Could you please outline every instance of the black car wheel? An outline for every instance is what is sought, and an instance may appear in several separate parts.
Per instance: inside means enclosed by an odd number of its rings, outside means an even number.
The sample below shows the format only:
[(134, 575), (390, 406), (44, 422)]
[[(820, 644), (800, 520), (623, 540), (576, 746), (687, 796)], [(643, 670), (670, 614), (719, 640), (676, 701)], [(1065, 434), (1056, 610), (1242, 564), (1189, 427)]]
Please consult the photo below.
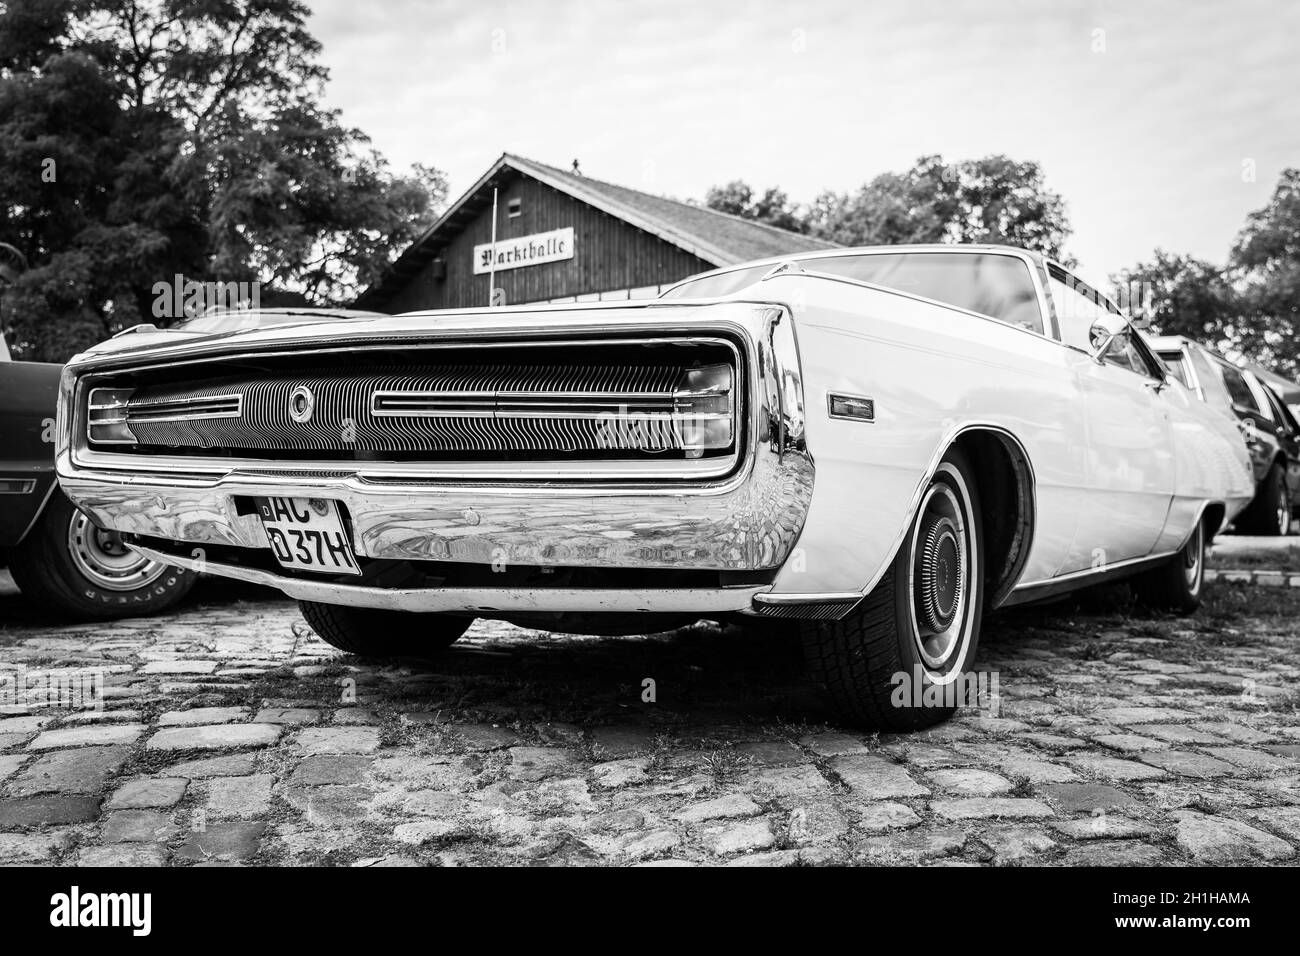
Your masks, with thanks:
[(97, 528), (85, 514), (76, 509), (62, 493), (56, 490), (35, 525), (12, 553), (9, 570), (24, 595), (64, 617), (85, 620), (103, 620), (153, 614), (172, 606), (191, 590), (196, 574), (147, 559), (126, 547), (117, 534)]
[(1255, 498), (1237, 520), (1236, 526), (1239, 531), (1270, 536), (1289, 535), (1291, 530), (1292, 513), (1286, 483), (1285, 468), (1280, 462), (1275, 462), (1259, 485)]
[(947, 454), (925, 492), (912, 524), (888, 571), (869, 595), (845, 619), (804, 626), (805, 651), (814, 677), (826, 686), (833, 704), (851, 721), (887, 730), (914, 730), (948, 719), (959, 703), (962, 676), (976, 653), (984, 603), (983, 572), (984, 555), (978, 491), (965, 456), (955, 449)]
[(1196, 610), (1200, 605), (1204, 579), (1206, 551), (1206, 536), (1203, 522), (1196, 527), (1180, 553), (1162, 565), (1134, 578), (1131, 582), (1131, 589), (1140, 602), (1150, 607), (1185, 614)]

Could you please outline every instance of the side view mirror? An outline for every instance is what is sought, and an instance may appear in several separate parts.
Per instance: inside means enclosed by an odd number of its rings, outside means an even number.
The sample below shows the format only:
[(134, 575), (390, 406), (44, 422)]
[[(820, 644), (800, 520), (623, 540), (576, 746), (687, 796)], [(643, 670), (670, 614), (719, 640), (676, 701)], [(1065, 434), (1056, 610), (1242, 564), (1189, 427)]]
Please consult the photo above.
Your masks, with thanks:
[(1105, 356), (1115, 344), (1126, 347), (1131, 333), (1128, 321), (1122, 316), (1108, 313), (1104, 318), (1099, 318), (1090, 328), (1091, 357), (1097, 364), (1103, 364)]

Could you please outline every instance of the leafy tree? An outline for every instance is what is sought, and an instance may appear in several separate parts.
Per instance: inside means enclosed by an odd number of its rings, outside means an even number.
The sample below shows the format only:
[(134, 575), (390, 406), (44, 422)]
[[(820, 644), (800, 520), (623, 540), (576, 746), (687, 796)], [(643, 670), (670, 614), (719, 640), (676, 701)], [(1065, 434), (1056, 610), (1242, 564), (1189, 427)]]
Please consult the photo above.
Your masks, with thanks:
[(735, 180), (721, 187), (711, 187), (706, 194), (705, 204), (708, 208), (764, 223), (795, 232), (806, 232), (806, 225), (797, 207), (791, 204), (786, 193), (778, 188), (768, 188), (761, 197), (756, 198), (750, 186), (741, 180)]
[(1300, 215), (1300, 169), (1284, 169), (1268, 205), (1250, 214), (1230, 253), (1230, 264), (1241, 299), (1243, 317), (1236, 344), (1243, 353), (1293, 380), (1300, 376)]
[(1238, 336), (1239, 297), (1221, 266), (1187, 255), (1171, 254), (1157, 248), (1152, 260), (1121, 271), (1113, 280), (1117, 287), (1126, 292), (1130, 300), (1143, 303), (1142, 317), (1148, 319), (1153, 334), (1183, 335), (1221, 350), (1234, 349)]
[(938, 154), (920, 157), (911, 169), (901, 173), (889, 172), (878, 175), (853, 194), (822, 193), (813, 203), (808, 218), (809, 232), (845, 245), (957, 242), (1006, 243), (1061, 258), (1070, 229), (1064, 202), (1059, 195), (1046, 188), (1041, 168), (1035, 162), (1016, 162), (1000, 154), (947, 165)]
[(1228, 262), (1223, 267), (1197, 258), (1157, 250), (1153, 260), (1122, 271), (1114, 280), (1123, 288), (1150, 288), (1152, 328), (1161, 333), (1185, 335), (1210, 346), (1231, 357), (1256, 361), (1295, 381), (1300, 375), (1300, 169), (1285, 169), (1268, 204), (1250, 214), (1231, 251)]
[(852, 195), (825, 191), (814, 200), (809, 215), (809, 232), (843, 245), (883, 245), (953, 241), (957, 238), (951, 227), (959, 215), (956, 177), (938, 156), (926, 156), (917, 160), (912, 169), (902, 173), (889, 172), (878, 175)]
[(1070, 230), (1065, 204), (1061, 196), (1047, 188), (1041, 169), (1036, 162), (1016, 162), (1001, 154), (957, 164), (957, 200), (959, 211), (955, 226), (959, 241), (1005, 243), (1040, 252), (1060, 259)]
[(0, 8), (0, 227), (0, 240), (16, 247), (31, 266), (2, 291), (2, 321), (19, 358), (58, 360), (138, 321), (156, 321), (153, 285), (179, 274), (190, 280), (264, 283), (263, 302), (285, 296), (324, 306), (350, 302), (428, 223), (447, 195), (443, 174), (427, 166), (396, 176), (360, 131), (346, 127), (320, 102), (327, 74), (317, 61), (319, 45), (306, 28), (307, 8), (297, 0), (13, 0)]

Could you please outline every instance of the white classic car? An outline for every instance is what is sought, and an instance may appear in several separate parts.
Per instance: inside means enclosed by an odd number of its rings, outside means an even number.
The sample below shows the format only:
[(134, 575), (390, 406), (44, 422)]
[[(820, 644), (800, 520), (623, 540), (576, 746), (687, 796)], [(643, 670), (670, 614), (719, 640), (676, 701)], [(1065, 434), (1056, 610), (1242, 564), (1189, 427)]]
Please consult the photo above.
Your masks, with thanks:
[(1199, 603), (1206, 544), (1253, 496), (1250, 462), (1235, 426), (1166, 378), (1164, 367), (1115, 306), (1053, 262), (1017, 249), (990, 245), (845, 249), (749, 264), (688, 279), (654, 301), (470, 310), (291, 324), (213, 335), (142, 332), (100, 346), (69, 364), (61, 385), (57, 471), (66, 493), (96, 521), (154, 560), (275, 586), (296, 599), (319, 636), (348, 652), (420, 654), (455, 641), (478, 616), (567, 632), (638, 633), (701, 619), (768, 618), (801, 622), (814, 670), (848, 717), (892, 729), (925, 726), (952, 713), (951, 696), (895, 693), (914, 674), (930, 690), (951, 686), (972, 668), (983, 613), (1128, 575), (1144, 600), (1186, 612)]

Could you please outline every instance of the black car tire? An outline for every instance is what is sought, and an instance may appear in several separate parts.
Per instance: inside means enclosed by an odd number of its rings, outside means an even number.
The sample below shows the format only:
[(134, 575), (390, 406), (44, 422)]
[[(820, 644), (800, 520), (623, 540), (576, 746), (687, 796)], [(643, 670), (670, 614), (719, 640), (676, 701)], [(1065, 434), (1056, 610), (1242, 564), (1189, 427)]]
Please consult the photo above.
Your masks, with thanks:
[(435, 656), (449, 647), (465, 633), (475, 620), (471, 617), (441, 614), (392, 611), (299, 601), (300, 611), (308, 624), (320, 638), (338, 649), (360, 656), (377, 657), (407, 657), (426, 658)]
[(803, 625), (805, 654), (813, 677), (824, 684), (836, 709), (849, 721), (884, 730), (907, 731), (928, 727), (950, 717), (957, 707), (956, 691), (963, 686), (961, 675), (973, 660), (978, 644), (984, 601), (983, 571), (984, 551), (979, 494), (966, 457), (956, 448), (946, 454), (891, 565), (872, 592), (847, 616), (837, 621)]
[(1285, 469), (1281, 462), (1274, 462), (1267, 474), (1260, 484), (1254, 499), (1236, 523), (1238, 529), (1268, 536), (1289, 535), (1292, 514), (1288, 497)]
[(33, 527), (10, 554), (9, 570), (20, 590), (29, 599), (66, 618), (87, 621), (106, 620), (155, 614), (173, 606), (187, 594), (197, 578), (193, 572), (147, 560), (124, 547), (116, 535), (98, 530), (57, 488)]
[(1139, 602), (1151, 608), (1185, 614), (1193, 612), (1200, 606), (1203, 588), (1206, 556), (1206, 537), (1204, 523), (1198, 526), (1179, 554), (1158, 567), (1133, 578), (1130, 583), (1131, 589)]

